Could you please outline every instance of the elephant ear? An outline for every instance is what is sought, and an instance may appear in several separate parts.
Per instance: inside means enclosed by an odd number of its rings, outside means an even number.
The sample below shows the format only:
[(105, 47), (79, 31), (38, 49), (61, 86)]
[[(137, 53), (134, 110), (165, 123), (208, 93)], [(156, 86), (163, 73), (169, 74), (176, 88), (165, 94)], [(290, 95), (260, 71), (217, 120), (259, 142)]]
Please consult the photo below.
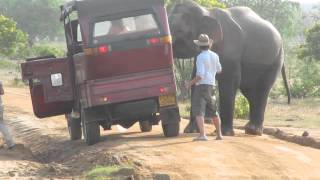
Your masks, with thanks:
[(216, 43), (217, 43), (223, 40), (223, 36), (222, 27), (219, 21), (216, 19), (212, 17), (208, 16), (203, 16), (201, 20), (200, 27), (199, 26), (200, 31), (199, 34), (206, 34), (215, 41), (213, 42)]

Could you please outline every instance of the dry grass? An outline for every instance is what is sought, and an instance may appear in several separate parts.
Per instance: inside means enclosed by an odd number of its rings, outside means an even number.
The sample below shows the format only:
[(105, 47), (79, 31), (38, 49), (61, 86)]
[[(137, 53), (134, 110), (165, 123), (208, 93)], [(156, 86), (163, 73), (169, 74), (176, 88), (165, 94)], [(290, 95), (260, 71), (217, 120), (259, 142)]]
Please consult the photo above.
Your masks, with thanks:
[(2, 83), (7, 86), (15, 86), (20, 85), (22, 84), (20, 78), (21, 80), (20, 65), (20, 61), (12, 61), (0, 59), (0, 75)]
[(286, 127), (310, 128), (320, 128), (320, 123), (319, 119), (320, 113), (320, 99), (314, 98), (307, 99), (294, 99), (290, 105), (286, 104), (284, 99), (280, 101), (278, 100), (274, 100), (269, 102), (265, 116), (265, 125), (269, 126)]
[(180, 114), (182, 118), (189, 119), (190, 113), (191, 108), (190, 101), (186, 101), (184, 102), (179, 102), (179, 108)]
[[(270, 100), (269, 101), (265, 115), (265, 119), (264, 126), (280, 127), (284, 127), (307, 128), (320, 128), (320, 98), (309, 98), (307, 99), (293, 99), (292, 104), (288, 105), (286, 102), (286, 99)], [(190, 106), (189, 102), (185, 102), (183, 103), (179, 103), (180, 111), (181, 116), (185, 118), (189, 118), (189, 114)], [(248, 121), (246, 120), (236, 119), (235, 122), (236, 125), (243, 125)]]

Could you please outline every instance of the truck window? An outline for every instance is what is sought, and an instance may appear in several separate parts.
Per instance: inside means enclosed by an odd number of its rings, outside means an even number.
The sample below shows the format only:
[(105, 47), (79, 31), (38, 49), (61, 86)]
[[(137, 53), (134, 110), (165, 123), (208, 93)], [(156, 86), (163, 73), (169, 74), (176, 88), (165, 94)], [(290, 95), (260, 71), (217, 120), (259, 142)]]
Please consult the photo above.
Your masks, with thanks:
[(143, 15), (129, 17), (125, 17), (111, 20), (101, 21), (94, 23), (93, 32), (93, 44), (97, 44), (114, 41), (123, 40), (130, 37), (137, 37), (146, 36), (146, 37), (158, 35), (160, 34), (160, 30), (158, 25), (153, 15), (151, 14), (147, 14)]

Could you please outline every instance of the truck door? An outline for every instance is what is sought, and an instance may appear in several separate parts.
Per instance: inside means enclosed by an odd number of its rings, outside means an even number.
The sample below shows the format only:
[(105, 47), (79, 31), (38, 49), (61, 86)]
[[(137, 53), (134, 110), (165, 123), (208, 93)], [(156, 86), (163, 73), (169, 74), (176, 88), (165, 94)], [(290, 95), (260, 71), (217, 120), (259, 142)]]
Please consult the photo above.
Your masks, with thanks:
[(69, 58), (63, 58), (46, 57), (42, 58), (30, 59), (21, 64), (22, 71), (22, 75), (23, 79), (28, 81), (29, 85), (30, 91), (33, 107), (34, 112), (37, 117), (42, 118), (69, 113), (71, 112), (73, 105), (74, 94), (73, 87), (72, 75), (70, 70), (71, 68), (71, 62)]

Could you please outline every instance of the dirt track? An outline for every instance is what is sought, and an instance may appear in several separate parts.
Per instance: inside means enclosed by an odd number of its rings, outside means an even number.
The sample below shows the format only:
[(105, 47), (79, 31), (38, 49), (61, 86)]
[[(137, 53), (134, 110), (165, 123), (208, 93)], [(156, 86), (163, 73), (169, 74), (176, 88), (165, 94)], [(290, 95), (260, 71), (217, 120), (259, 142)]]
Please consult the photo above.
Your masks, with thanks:
[[(13, 153), (0, 148), (0, 177), (17, 176), (68, 177), (81, 175), (86, 170), (98, 164), (126, 162), (132, 163), (145, 178), (153, 172), (163, 172), (171, 174), (177, 179), (279, 179), (320, 179), (320, 150), (309, 148), (278, 140), (268, 136), (257, 137), (245, 135), (242, 131), (237, 131), (236, 137), (227, 137), (222, 141), (215, 141), (211, 135), (209, 142), (192, 142), (193, 135), (182, 134), (177, 138), (164, 138), (160, 126), (154, 126), (152, 133), (140, 133), (137, 125), (124, 132), (115, 126), (113, 131), (103, 132), (102, 142), (90, 147), (86, 146), (82, 140), (73, 142), (69, 141), (64, 116), (39, 120), (33, 116), (28, 90), (13, 88), (5, 88), (6, 94), (4, 98), (6, 120), (12, 130), (17, 141), (26, 147), (19, 146)], [(185, 126), (187, 121), (183, 121), (181, 130)], [(213, 128), (207, 125), (208, 130)]]

